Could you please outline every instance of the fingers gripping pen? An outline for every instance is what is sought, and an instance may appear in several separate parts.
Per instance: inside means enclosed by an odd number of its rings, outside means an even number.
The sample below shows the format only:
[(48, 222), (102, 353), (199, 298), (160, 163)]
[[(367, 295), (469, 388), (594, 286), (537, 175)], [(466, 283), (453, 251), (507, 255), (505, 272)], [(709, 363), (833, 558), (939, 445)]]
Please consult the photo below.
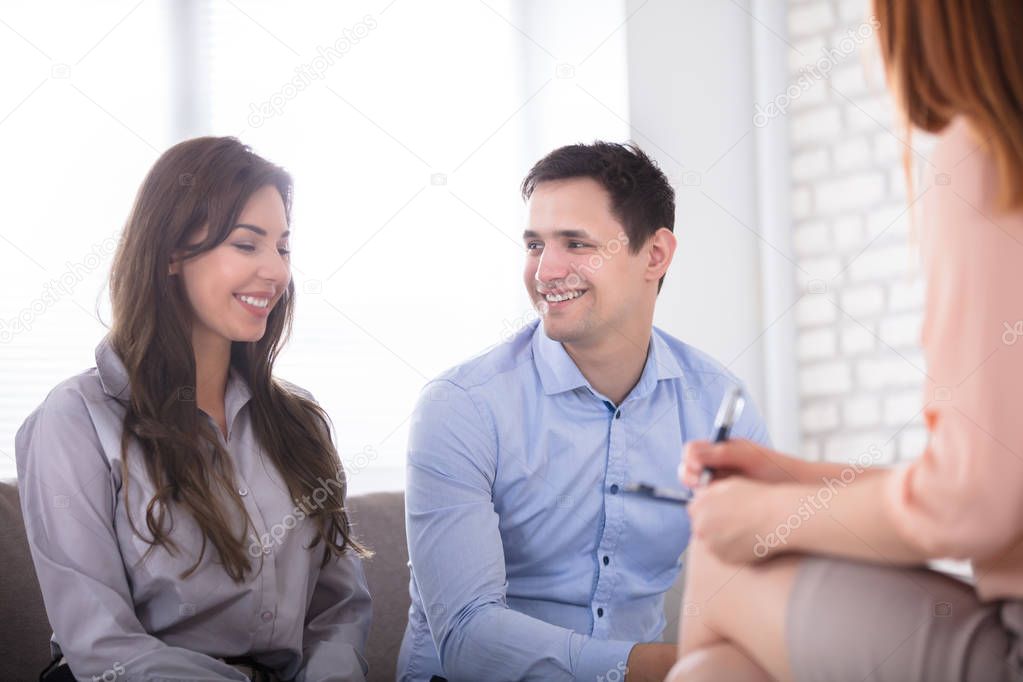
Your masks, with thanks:
[[(730, 387), (719, 408), (714, 425), (714, 442), (718, 443), (728, 440), (731, 430), (741, 414), (744, 406), (744, 401), (740, 387)], [(699, 480), (699, 486), (705, 486), (711, 482), (715, 473), (714, 469), (710, 467), (704, 467), (701, 472)]]

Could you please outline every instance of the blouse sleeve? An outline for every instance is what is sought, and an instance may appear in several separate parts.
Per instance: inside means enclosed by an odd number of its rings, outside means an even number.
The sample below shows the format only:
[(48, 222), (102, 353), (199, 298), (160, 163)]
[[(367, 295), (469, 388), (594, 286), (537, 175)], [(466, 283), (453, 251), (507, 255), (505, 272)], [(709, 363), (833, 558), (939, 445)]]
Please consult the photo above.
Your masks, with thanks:
[(220, 661), (197, 652), (169, 646), (147, 633), (137, 618), (114, 527), (116, 485), (83, 397), (69, 386), (58, 387), (24, 423), (15, 438), (20, 499), (30, 550), (54, 637), (77, 679), (90, 679), (113, 676), (126, 680), (146, 680), (154, 677), (197, 680), (246, 680), (242, 673)]

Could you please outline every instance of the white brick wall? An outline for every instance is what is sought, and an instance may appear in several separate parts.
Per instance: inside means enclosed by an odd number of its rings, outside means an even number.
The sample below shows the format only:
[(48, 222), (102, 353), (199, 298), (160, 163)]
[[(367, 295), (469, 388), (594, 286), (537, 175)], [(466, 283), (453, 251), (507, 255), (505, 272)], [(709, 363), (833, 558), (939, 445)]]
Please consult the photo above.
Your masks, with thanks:
[[(903, 461), (918, 455), (926, 440), (920, 416), (924, 362), (919, 349), (920, 316), (923, 292), (914, 248), (910, 246), (902, 163), (903, 144), (884, 85), (873, 29), (849, 51), (849, 36), (866, 29), (868, 0), (789, 0), (790, 73), (793, 83), (811, 81), (790, 103), (787, 114), (791, 156), (793, 229), (800, 288), (807, 292), (795, 308), (804, 457), (837, 461), (852, 459), (874, 446), (884, 453), (881, 463)], [(915, 148), (927, 145), (922, 136), (912, 138)]]

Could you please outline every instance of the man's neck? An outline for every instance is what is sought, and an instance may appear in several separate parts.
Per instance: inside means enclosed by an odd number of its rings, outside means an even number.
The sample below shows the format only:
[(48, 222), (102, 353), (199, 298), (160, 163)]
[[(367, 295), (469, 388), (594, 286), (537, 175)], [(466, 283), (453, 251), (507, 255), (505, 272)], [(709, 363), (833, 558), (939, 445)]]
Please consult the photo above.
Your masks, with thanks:
[(600, 340), (599, 344), (591, 346), (567, 343), (563, 344), (566, 351), (591, 386), (619, 406), (640, 379), (646, 363), (652, 330), (648, 327), (644, 333), (634, 333), (630, 334), (616, 330), (611, 332), (611, 336)]

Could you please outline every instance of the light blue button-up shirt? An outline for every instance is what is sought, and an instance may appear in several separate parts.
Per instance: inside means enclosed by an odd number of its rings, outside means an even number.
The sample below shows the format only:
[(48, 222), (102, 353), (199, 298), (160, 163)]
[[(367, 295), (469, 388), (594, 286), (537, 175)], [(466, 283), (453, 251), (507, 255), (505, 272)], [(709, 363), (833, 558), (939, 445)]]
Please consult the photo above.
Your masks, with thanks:
[[(622, 493), (625, 483), (644, 482), (682, 490), (676, 475), (684, 442), (712, 438), (714, 416), (727, 388), (739, 381), (713, 359), (655, 328), (642, 377), (619, 406), (591, 387), (560, 343), (549, 339), (536, 321), (508, 341), (439, 377), (424, 388), (411, 427), (407, 468), (407, 527), (412, 571), (410, 616), (397, 669), (399, 680), (429, 680), (434, 674), (452, 680), (580, 680), (621, 679), (630, 650), (636, 642), (659, 641), (664, 627), (663, 596), (676, 580), (689, 536), (689, 518), (682, 507)], [(732, 434), (766, 443), (767, 431), (749, 400)]]

